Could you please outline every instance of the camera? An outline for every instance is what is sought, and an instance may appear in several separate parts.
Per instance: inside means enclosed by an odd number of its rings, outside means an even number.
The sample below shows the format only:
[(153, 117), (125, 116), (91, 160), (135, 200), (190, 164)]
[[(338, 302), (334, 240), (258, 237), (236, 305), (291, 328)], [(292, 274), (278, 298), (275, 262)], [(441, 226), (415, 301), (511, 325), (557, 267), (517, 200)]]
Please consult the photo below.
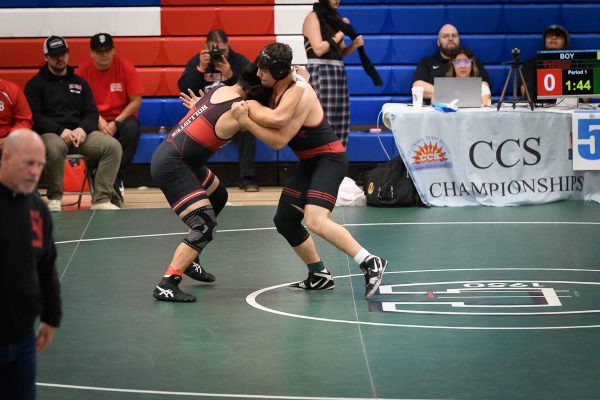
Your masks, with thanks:
[(514, 60), (518, 61), (520, 57), (520, 49), (518, 48), (513, 48), (511, 51), (512, 56)]
[(217, 62), (221, 62), (222, 60), (222, 50), (220, 49), (219, 48), (217, 44), (213, 44), (211, 49), (210, 50), (210, 54), (211, 62), (215, 63)]

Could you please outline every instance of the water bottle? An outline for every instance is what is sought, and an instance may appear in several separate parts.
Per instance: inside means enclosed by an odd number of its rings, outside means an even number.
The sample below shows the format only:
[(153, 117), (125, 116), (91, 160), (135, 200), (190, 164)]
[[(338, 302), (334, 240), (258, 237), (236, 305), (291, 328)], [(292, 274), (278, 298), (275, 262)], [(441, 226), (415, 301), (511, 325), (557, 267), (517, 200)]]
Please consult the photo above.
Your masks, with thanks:
[(163, 140), (167, 135), (167, 131), (165, 126), (160, 126), (158, 133)]

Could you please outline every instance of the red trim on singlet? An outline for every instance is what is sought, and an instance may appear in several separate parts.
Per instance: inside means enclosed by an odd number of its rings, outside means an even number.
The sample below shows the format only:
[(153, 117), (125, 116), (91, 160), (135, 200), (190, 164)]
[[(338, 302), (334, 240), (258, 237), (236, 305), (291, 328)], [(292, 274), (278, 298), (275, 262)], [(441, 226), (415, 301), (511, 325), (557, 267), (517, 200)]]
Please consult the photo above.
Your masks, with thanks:
[(299, 191), (294, 190), (290, 188), (284, 187), (281, 193), (295, 198), (300, 198), (302, 193)]
[(331, 203), (335, 205), (336, 201), (336, 197), (333, 196), (325, 192), (318, 191), (314, 190), (308, 190), (307, 193), (307, 198), (310, 198), (321, 199)]
[(208, 183), (210, 179), (214, 174), (210, 169), (206, 168), (207, 169), (207, 173), (204, 179), (201, 183), (201, 186), (206, 188), (207, 184)]
[(172, 209), (175, 211), (184, 204), (191, 199), (204, 195), (206, 195), (206, 191), (202, 189), (200, 189), (189, 193), (181, 198), (176, 202), (173, 204)]
[[(189, 127), (184, 130), (185, 134), (197, 143), (213, 152), (217, 152), (222, 147), (232, 139), (222, 139), (217, 136), (213, 126), (202, 116), (200, 116), (198, 121), (195, 121), (195, 125)], [(202, 123), (204, 128), (208, 128), (208, 131), (202, 131), (202, 127)]]
[(310, 149), (304, 150), (293, 150), (300, 160), (308, 159), (320, 154), (329, 153), (341, 153), (346, 151), (340, 140), (338, 140), (333, 142)]

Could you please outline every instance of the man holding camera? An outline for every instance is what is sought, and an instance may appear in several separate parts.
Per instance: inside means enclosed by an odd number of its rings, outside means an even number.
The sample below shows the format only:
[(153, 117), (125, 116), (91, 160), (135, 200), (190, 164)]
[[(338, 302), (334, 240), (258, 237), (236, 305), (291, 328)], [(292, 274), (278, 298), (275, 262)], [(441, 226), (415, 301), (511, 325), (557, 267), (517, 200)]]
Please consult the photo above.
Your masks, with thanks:
[[(186, 93), (189, 88), (196, 94), (200, 90), (205, 91), (213, 86), (224, 85), (233, 86), (238, 80), (243, 69), (249, 62), (246, 57), (233, 51), (229, 44), (227, 36), (222, 30), (212, 30), (208, 33), (205, 47), (200, 53), (195, 55), (189, 60), (183, 73), (178, 82), (179, 91)], [(240, 165), (241, 181), (239, 187), (248, 192), (257, 192), (259, 188), (255, 181), (255, 165), (254, 161), (256, 148), (255, 136), (247, 132), (240, 132), (233, 138), (237, 145)]]

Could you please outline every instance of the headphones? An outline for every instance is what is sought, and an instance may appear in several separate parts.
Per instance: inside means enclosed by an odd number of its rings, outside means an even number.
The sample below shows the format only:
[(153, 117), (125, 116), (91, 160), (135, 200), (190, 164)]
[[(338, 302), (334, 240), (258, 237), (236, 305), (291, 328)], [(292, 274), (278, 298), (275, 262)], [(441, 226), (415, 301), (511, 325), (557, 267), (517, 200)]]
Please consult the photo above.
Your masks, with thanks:
[(261, 50), (260, 56), (266, 60), (268, 64), (268, 71), (270, 72), (274, 79), (279, 80), (283, 79), (290, 73), (291, 67), (291, 63), (287, 61), (280, 60), (274, 59), (265, 52), (265, 50)]

